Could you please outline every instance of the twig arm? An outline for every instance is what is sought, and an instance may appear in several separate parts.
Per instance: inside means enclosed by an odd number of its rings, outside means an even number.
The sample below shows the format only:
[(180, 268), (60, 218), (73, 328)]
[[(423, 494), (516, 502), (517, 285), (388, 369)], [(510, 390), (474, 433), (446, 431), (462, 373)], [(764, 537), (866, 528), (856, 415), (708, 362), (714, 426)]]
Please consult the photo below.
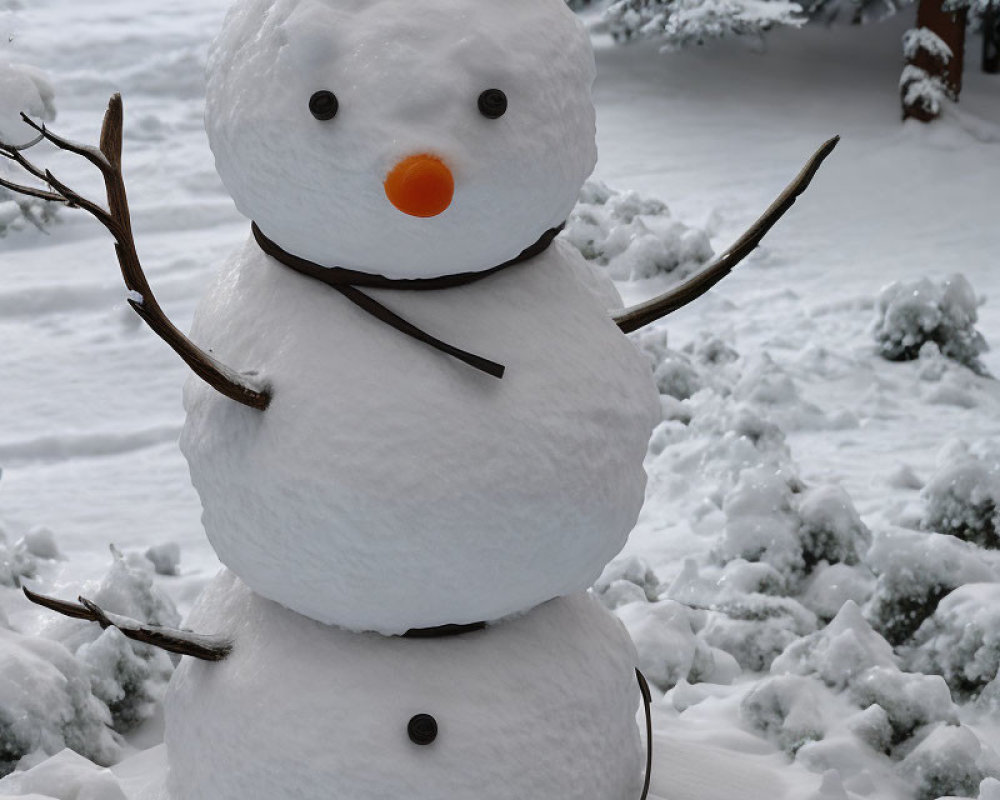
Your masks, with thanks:
[(624, 310), (614, 315), (613, 319), (624, 333), (633, 332), (683, 307), (704, 294), (724, 278), (757, 247), (763, 238), (791, 207), (808, 186), (824, 161), (838, 144), (840, 137), (835, 136), (823, 144), (807, 163), (796, 177), (755, 223), (731, 246), (694, 277), (652, 300)]
[(111, 99), (103, 122), (99, 147), (77, 143), (61, 137), (22, 114), (23, 120), (40, 135), (33, 145), (44, 138), (60, 149), (81, 156), (99, 169), (104, 179), (108, 205), (107, 210), (76, 192), (49, 172), (38, 167), (21, 153), (29, 146), (17, 147), (0, 142), (0, 155), (20, 165), (27, 173), (48, 184), (50, 191), (0, 179), (0, 185), (16, 193), (81, 208), (97, 219), (114, 236), (116, 253), (125, 284), (130, 293), (128, 302), (150, 328), (172, 348), (197, 375), (222, 394), (240, 403), (259, 410), (266, 410), (271, 398), (270, 390), (256, 385), (249, 377), (226, 366), (196, 345), (172, 323), (158, 303), (144, 274), (135, 246), (122, 169), (123, 108), (120, 94), (115, 94)]
[(22, 586), (23, 593), (31, 602), (72, 618), (96, 622), (104, 629), (113, 627), (132, 640), (151, 645), (167, 651), (209, 661), (221, 661), (231, 653), (234, 644), (227, 638), (222, 636), (197, 634), (192, 632), (146, 625), (130, 618), (106, 612), (92, 602), (80, 596), (78, 604), (39, 595)]

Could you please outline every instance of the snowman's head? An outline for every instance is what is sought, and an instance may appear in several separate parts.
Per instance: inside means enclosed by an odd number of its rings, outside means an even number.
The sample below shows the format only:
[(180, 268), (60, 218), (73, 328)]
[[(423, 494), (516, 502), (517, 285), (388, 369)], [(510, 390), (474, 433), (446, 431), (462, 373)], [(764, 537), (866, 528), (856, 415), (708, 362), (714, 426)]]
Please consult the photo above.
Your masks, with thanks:
[(341, 266), (398, 278), (428, 277), (486, 269), (509, 260), (567, 217), (596, 160), (595, 123), (590, 91), (594, 75), (593, 57), (586, 31), (561, 0), (240, 0), (230, 13), (210, 57), (206, 124), (220, 174), (240, 210), (286, 251), (326, 266)]

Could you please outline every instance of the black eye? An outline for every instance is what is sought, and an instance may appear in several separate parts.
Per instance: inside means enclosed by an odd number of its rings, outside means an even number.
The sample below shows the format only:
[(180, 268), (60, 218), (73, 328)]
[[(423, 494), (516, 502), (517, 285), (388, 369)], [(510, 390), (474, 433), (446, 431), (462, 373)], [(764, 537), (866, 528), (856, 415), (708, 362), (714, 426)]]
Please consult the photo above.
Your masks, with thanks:
[(316, 119), (326, 121), (335, 117), (339, 108), (339, 103), (335, 94), (328, 90), (322, 90), (314, 93), (309, 100), (309, 110)]
[(407, 731), (408, 735), (412, 742), (419, 745), (429, 745), (436, 739), (438, 731), (437, 723), (433, 716), (426, 714), (417, 714), (411, 718), (408, 724)]
[(488, 89), (481, 94), (478, 99), (478, 107), (480, 112), (486, 117), (490, 119), (496, 119), (504, 115), (508, 106), (508, 101), (504, 92), (498, 89)]

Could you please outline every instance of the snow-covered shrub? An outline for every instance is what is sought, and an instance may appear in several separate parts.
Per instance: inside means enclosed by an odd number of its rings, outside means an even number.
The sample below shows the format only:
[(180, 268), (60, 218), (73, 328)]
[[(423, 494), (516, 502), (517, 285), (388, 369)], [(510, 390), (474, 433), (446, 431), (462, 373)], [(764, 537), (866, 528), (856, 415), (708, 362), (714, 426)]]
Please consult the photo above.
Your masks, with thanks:
[(1000, 549), (1000, 454), (995, 446), (985, 442), (977, 447), (958, 446), (950, 448), (947, 458), (922, 491), (925, 507), (923, 527), (992, 549)]
[(871, 534), (860, 518), (846, 492), (838, 486), (827, 485), (806, 489), (783, 468), (757, 467), (742, 471), (737, 486), (726, 496), (723, 507), (727, 519), (725, 532), (719, 544), (718, 555), (724, 562), (735, 558), (768, 563), (786, 578), (788, 591), (822, 562), (857, 565), (871, 541)]
[(915, 784), (915, 800), (934, 800), (948, 796), (972, 797), (978, 796), (980, 783), (987, 777), (996, 777), (999, 769), (995, 759), (985, 752), (979, 740), (971, 730), (964, 726), (942, 724), (938, 726), (903, 759), (899, 766), (900, 772), (908, 776)]
[(943, 676), (953, 691), (961, 694), (976, 693), (997, 678), (1000, 667), (1000, 583), (965, 584), (949, 594), (941, 601), (933, 615), (924, 621), (902, 653), (905, 663), (910, 670)]
[(914, 283), (894, 282), (883, 289), (878, 298), (873, 333), (880, 354), (891, 362), (917, 359), (924, 342), (934, 342), (945, 356), (968, 367), (978, 373), (985, 374), (985, 369), (978, 357), (988, 348), (985, 339), (975, 327), (977, 317), (975, 292), (963, 275), (956, 273), (938, 285), (926, 278)]
[(863, 709), (877, 704), (885, 713), (893, 734), (892, 745), (898, 744), (911, 737), (918, 728), (931, 723), (957, 721), (956, 712), (947, 686), (941, 677), (903, 672), (899, 667), (891, 646), (870, 627), (855, 604), (848, 602), (828, 626), (791, 644), (771, 665), (771, 673), (816, 677), (832, 690), (847, 693), (858, 707)]
[(668, 209), (661, 201), (643, 197), (634, 192), (619, 192), (592, 178), (582, 188), (578, 204), (570, 215), (563, 236), (580, 251), (586, 259), (606, 268), (610, 277), (616, 280), (634, 280), (677, 271), (683, 276), (694, 270), (713, 255), (706, 233), (673, 220)]
[(120, 755), (120, 745), (110, 730), (111, 717), (106, 706), (92, 694), (89, 671), (62, 644), (42, 638), (28, 637), (0, 627), (0, 774), (10, 773), (22, 757), (34, 754), (54, 755), (67, 746), (97, 763), (107, 765), (115, 762)]
[(866, 563), (878, 577), (875, 591), (866, 608), (866, 618), (893, 646), (904, 643), (934, 611), (942, 598), (963, 584), (977, 582), (990, 582), (996, 579), (992, 569), (984, 563), (979, 549), (950, 536), (909, 531), (897, 531), (881, 534), (866, 556)]
[(798, 501), (798, 513), (800, 520), (799, 537), (806, 569), (810, 571), (822, 561), (832, 564), (858, 565), (871, 542), (871, 533), (861, 520), (849, 496), (841, 487), (834, 485), (824, 485), (805, 490)]
[(793, 485), (781, 469), (762, 466), (742, 470), (738, 483), (727, 495), (722, 506), (726, 517), (726, 527), (718, 547), (718, 557), (724, 562), (738, 558), (753, 562), (765, 562), (786, 578), (800, 574), (804, 567), (802, 544), (798, 536), (799, 522), (793, 507)]
[(695, 44), (702, 45), (708, 40), (731, 36), (759, 36), (777, 25), (799, 26), (804, 20), (800, 15), (801, 7), (796, 3), (785, 0), (618, 0), (609, 7), (607, 15), (613, 37), (620, 42), (638, 38), (656, 38), (662, 41), (666, 49), (675, 49)]
[(782, 675), (767, 679), (757, 684), (744, 698), (740, 707), (741, 718), (778, 743), (785, 752), (793, 756), (804, 744), (822, 739), (825, 733), (823, 717), (820, 710), (820, 686), (809, 678), (790, 675)]
[[(89, 670), (92, 692), (110, 709), (115, 730), (124, 733), (152, 716), (173, 671), (173, 663), (168, 655), (160, 649), (130, 640), (115, 629), (102, 630), (94, 624), (60, 618), (51, 620), (44, 633), (66, 645)], [(172, 602), (154, 586), (152, 565), (144, 559), (134, 559), (134, 565), (113, 548), (113, 561), (107, 574), (97, 586), (86, 587), (81, 593), (106, 611), (139, 620), (154, 626), (177, 627), (181, 619)]]
[(638, 667), (652, 684), (665, 691), (684, 679), (688, 682), (730, 683), (739, 673), (739, 667), (731, 656), (710, 646), (697, 635), (705, 620), (705, 612), (690, 609), (669, 599), (652, 603), (633, 603), (618, 608), (617, 613), (635, 642), (638, 653)]
[(792, 598), (757, 594), (748, 594), (714, 604), (701, 634), (707, 644), (732, 655), (743, 669), (759, 672), (768, 670), (774, 660), (791, 644), (817, 628), (817, 620), (814, 614)]
[(802, 587), (799, 599), (804, 606), (813, 612), (824, 622), (828, 622), (834, 618), (846, 602), (851, 601), (860, 606), (866, 603), (874, 593), (877, 579), (865, 565), (850, 566), (842, 563), (831, 564), (821, 563), (806, 580)]
[(659, 582), (655, 574), (645, 561), (634, 556), (617, 559), (608, 564), (593, 587), (594, 593), (610, 611), (631, 602), (655, 602), (658, 598)]
[[(12, 145), (25, 145), (33, 138), (33, 131), (20, 119), (20, 112), (25, 112), (37, 120), (48, 122), (55, 118), (54, 93), (50, 84), (37, 69), (27, 66), (0, 62), (0, 142)], [(27, 225), (43, 226), (53, 218), (56, 208), (41, 200), (14, 194), (0, 186), (0, 238)], [(21, 183), (25, 182), (24, 177), (8, 166), (8, 160), (0, 157), (0, 176)]]

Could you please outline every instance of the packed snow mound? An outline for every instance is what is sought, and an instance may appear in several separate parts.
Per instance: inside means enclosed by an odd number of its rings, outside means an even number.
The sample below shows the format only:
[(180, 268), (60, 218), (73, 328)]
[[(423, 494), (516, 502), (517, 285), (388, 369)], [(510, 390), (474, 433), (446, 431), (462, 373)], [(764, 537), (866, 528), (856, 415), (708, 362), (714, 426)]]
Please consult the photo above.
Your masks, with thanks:
[[(30, 66), (0, 61), (0, 143), (17, 146), (26, 145), (36, 137), (35, 132), (24, 123), (20, 116), (22, 111), (38, 122), (48, 122), (55, 119), (54, 90), (42, 72)], [(0, 238), (29, 225), (40, 227), (52, 220), (56, 208), (42, 200), (15, 194), (0, 186)], [(0, 178), (24, 182), (5, 158), (0, 158)]]
[(563, 236), (578, 249), (586, 259), (606, 268), (610, 277), (619, 281), (643, 279), (666, 273), (684, 278), (713, 256), (707, 233), (673, 219), (666, 205), (656, 199), (644, 197), (633, 191), (622, 192), (612, 189), (597, 179), (590, 179), (584, 185), (577, 204), (571, 213)]
[(333, 291), (269, 259), (253, 242), (228, 265), (195, 314), (192, 338), (227, 364), (252, 367), (273, 387), (273, 399), (265, 414), (236, 404), (193, 376), (185, 389), (186, 421), (180, 443), (202, 502), (205, 530), (221, 560), (258, 593), (314, 619), (354, 629), (400, 634), (410, 628), (493, 620), (589, 587), (624, 543), (644, 501), (644, 460), (651, 431), (661, 415), (649, 365), (608, 316), (606, 307), (578, 277), (585, 263), (570, 245), (558, 239), (544, 254), (481, 281), (440, 292), (390, 292), (393, 310), (446, 340), (507, 365), (502, 381), (480, 373), (379, 322)]
[[(244, 800), (249, 797), (325, 797), (334, 785), (339, 796), (428, 800), (450, 797), (514, 800), (535, 796), (635, 800), (641, 788), (644, 758), (635, 717), (640, 699), (635, 674), (635, 651), (620, 623), (586, 592), (552, 601), (511, 620), (458, 636), (418, 639), (351, 633), (307, 619), (253, 594), (230, 573), (223, 573), (205, 592), (187, 622), (193, 629), (225, 633), (236, 642), (232, 655), (216, 664), (183, 659), (165, 702), (170, 795), (177, 800)], [(435, 717), (438, 733), (431, 746), (417, 746), (407, 736), (408, 720), (420, 712)]]
[[(110, 710), (112, 727), (122, 734), (155, 715), (175, 666), (167, 653), (153, 646), (131, 641), (114, 628), (103, 630), (97, 625), (52, 615), (43, 629), (43, 635), (60, 642), (70, 650), (89, 673), (92, 693)], [(112, 564), (104, 578), (98, 584), (85, 586), (80, 593), (108, 612), (136, 619), (153, 626), (179, 627), (180, 616), (170, 599), (153, 584), (153, 565), (143, 557), (128, 558), (112, 547)]]
[[(511, 259), (568, 218), (580, 188), (596, 163), (595, 117), (590, 92), (596, 69), (587, 32), (562, 0), (518, 0), (479, 4), (471, 15), (464, 0), (428, 0), (415, 15), (410, 0), (240, 0), (230, 12), (209, 58), (206, 125), (219, 172), (238, 208), (286, 251), (329, 267), (341, 266), (395, 278), (420, 278), (488, 269)], [(389, 172), (405, 158), (427, 153), (441, 160), (454, 176), (454, 196), (447, 211), (426, 219), (402, 213), (390, 203), (383, 185)], [(340, 104), (335, 117), (321, 122), (310, 113), (309, 100), (318, 89), (333, 92)], [(502, 91), (508, 100), (506, 113), (493, 120), (479, 111), (478, 98), (490, 88)]]
[(953, 443), (944, 449), (941, 466), (924, 487), (922, 494), (925, 504), (925, 511), (922, 523), (926, 529), (953, 536), (968, 542), (991, 549), (1000, 549), (1000, 447), (992, 441), (983, 441), (970, 446), (962, 442)]
[(891, 361), (915, 360), (926, 342), (933, 342), (943, 355), (968, 367), (977, 373), (985, 374), (985, 368), (978, 357), (987, 350), (986, 338), (974, 327), (977, 320), (977, 299), (972, 287), (963, 275), (956, 274), (937, 284), (926, 278), (911, 283), (895, 282), (882, 289), (878, 299), (873, 327), (873, 334), (881, 355)]
[(939, 603), (933, 615), (923, 622), (903, 652), (905, 662), (910, 670), (943, 676), (954, 692), (961, 696), (978, 694), (985, 686), (997, 678), (1000, 667), (1000, 583), (972, 583), (960, 587), (949, 594)]
[(26, 636), (0, 627), (0, 732), (0, 773), (10, 773), (21, 759), (29, 756), (35, 759), (54, 754), (68, 747), (99, 764), (108, 765), (120, 758), (121, 746), (110, 728), (111, 716), (106, 705), (92, 694), (90, 674), (86, 666), (61, 644), (44, 638)]
[(28, 770), (13, 773), (0, 780), (0, 798), (17, 797), (26, 800), (126, 800), (126, 796), (114, 775), (107, 769), (98, 766), (72, 750), (64, 749)]

